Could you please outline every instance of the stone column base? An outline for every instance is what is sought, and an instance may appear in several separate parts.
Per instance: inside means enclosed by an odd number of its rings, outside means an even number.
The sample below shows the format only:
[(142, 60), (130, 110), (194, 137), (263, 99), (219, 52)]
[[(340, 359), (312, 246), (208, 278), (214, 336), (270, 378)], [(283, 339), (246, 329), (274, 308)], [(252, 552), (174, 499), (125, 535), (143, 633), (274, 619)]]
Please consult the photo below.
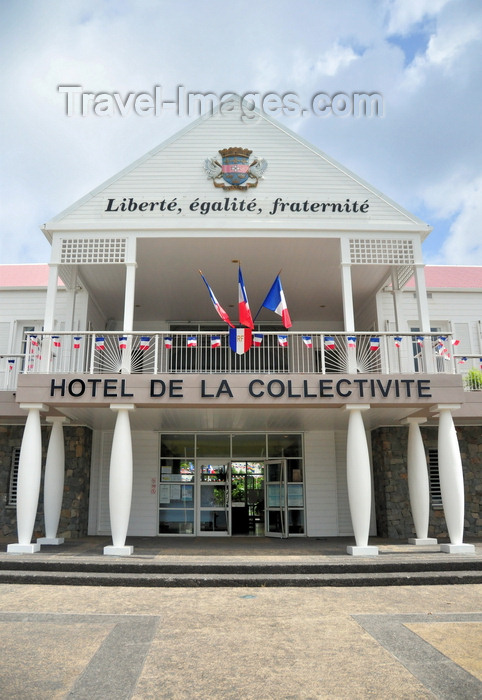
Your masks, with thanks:
[(354, 556), (371, 556), (378, 555), (379, 551), (377, 546), (370, 546), (347, 546), (347, 553)]
[(114, 546), (113, 545), (104, 547), (103, 554), (113, 556), (128, 556), (132, 554), (134, 550), (134, 546)]
[(437, 538), (409, 538), (408, 540), (408, 544), (419, 546), (426, 545), (434, 545), (438, 544), (438, 542)]
[(64, 543), (64, 538), (60, 538), (40, 537), (42, 538), (37, 538), (37, 543), (41, 545), (59, 545), (63, 543)]
[(30, 553), (35, 553), (40, 551), (40, 544), (36, 543), (24, 544), (15, 543), (17, 544), (9, 544), (7, 547), (7, 553), (15, 554)]
[(458, 554), (475, 554), (475, 546), (470, 544), (460, 543), (462, 544), (440, 544), (440, 551), (445, 553)]

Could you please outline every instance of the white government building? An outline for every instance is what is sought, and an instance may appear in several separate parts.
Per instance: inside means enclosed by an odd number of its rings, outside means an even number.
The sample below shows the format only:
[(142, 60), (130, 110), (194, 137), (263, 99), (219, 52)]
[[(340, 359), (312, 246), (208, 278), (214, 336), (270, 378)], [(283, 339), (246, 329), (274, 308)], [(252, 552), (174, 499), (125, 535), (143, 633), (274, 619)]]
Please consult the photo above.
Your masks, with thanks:
[[(479, 374), (482, 352), (482, 267), (424, 267), (421, 244), (432, 228), (304, 140), (267, 116), (242, 121), (237, 110), (201, 117), (41, 227), (52, 246), (50, 265), (0, 265), (0, 373), (0, 472), (1, 504), (0, 525), (10, 553), (37, 552), (41, 546), (88, 535), (113, 535), (105, 554), (128, 555), (134, 550), (125, 538), (140, 536), (354, 537), (347, 551), (354, 555), (378, 554), (368, 538), (377, 535), (423, 544), (441, 541), (444, 552), (473, 552), (473, 546), (463, 540), (481, 534), (482, 407)], [(240, 268), (255, 325), (251, 337), (247, 329), (236, 352), (230, 347), (228, 325), (215, 310), (216, 300), (238, 327), (238, 272)], [(276, 278), (280, 279), (292, 325), (263, 303)], [(199, 269), (216, 297), (212, 300)]]

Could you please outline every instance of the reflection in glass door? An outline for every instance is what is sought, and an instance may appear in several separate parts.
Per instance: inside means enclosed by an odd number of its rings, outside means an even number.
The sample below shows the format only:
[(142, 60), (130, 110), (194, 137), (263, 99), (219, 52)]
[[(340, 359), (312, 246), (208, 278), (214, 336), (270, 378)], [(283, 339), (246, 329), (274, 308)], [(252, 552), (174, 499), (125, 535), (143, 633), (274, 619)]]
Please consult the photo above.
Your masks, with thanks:
[(266, 536), (283, 538), (294, 535), (303, 535), (305, 530), (304, 525), (304, 498), (301, 471), (294, 460), (271, 460), (265, 463), (265, 501), (266, 505), (265, 522), (265, 532)]
[(204, 535), (212, 534), (217, 535), (231, 535), (230, 506), (231, 501), (230, 480), (230, 462), (201, 464), (199, 468), (200, 475), (199, 522), (198, 533)]
[(285, 460), (271, 461), (266, 463), (265, 483), (266, 487), (265, 501), (266, 505), (265, 528), (265, 533), (267, 536), (283, 538), (287, 536), (286, 521), (286, 504), (285, 500), (286, 464)]

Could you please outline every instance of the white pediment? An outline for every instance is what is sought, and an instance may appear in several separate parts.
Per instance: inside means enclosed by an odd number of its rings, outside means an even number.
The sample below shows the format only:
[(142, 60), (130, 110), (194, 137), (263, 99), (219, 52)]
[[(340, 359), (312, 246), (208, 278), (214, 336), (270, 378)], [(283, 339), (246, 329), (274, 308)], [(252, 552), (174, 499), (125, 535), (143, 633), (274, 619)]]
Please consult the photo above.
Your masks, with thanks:
[[(262, 114), (248, 120), (239, 109), (224, 114), (218, 113), (199, 119), (99, 187), (56, 217), (44, 227), (48, 231), (96, 230), (145, 230), (200, 229), (221, 230), (278, 229), (392, 231), (428, 232), (430, 227), (294, 133)], [(221, 163), (220, 150), (235, 146), (250, 150), (249, 164), (255, 157), (267, 160), (267, 168), (258, 185), (244, 190), (216, 187), (204, 168), (205, 159), (214, 157)], [(221, 176), (216, 182), (227, 186)], [(251, 178), (249, 184), (257, 183)]]

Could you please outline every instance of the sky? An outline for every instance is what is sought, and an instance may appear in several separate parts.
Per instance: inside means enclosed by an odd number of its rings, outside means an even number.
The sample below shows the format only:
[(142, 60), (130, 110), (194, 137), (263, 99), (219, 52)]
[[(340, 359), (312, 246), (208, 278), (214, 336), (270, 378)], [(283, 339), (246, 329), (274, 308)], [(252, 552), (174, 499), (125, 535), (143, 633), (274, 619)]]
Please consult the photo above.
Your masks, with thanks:
[[(51, 250), (39, 226), (192, 121), (196, 116), (178, 115), (173, 107), (165, 107), (160, 113), (96, 115), (92, 108), (85, 116), (67, 114), (67, 97), (58, 86), (80, 85), (83, 92), (117, 94), (124, 101), (129, 94), (151, 93), (159, 85), (163, 100), (172, 101), (180, 84), (186, 92), (293, 95), (307, 109), (304, 115), (288, 113), (275, 118), (432, 226), (433, 231), (424, 244), (425, 263), (482, 265), (482, 3), (476, 0), (258, 0), (254, 3), (213, 0), (0, 0), (0, 63), (2, 70), (0, 149), (0, 263), (48, 262)], [(379, 94), (384, 113), (380, 116), (355, 115), (339, 109), (317, 114), (311, 109), (313, 95)]]

